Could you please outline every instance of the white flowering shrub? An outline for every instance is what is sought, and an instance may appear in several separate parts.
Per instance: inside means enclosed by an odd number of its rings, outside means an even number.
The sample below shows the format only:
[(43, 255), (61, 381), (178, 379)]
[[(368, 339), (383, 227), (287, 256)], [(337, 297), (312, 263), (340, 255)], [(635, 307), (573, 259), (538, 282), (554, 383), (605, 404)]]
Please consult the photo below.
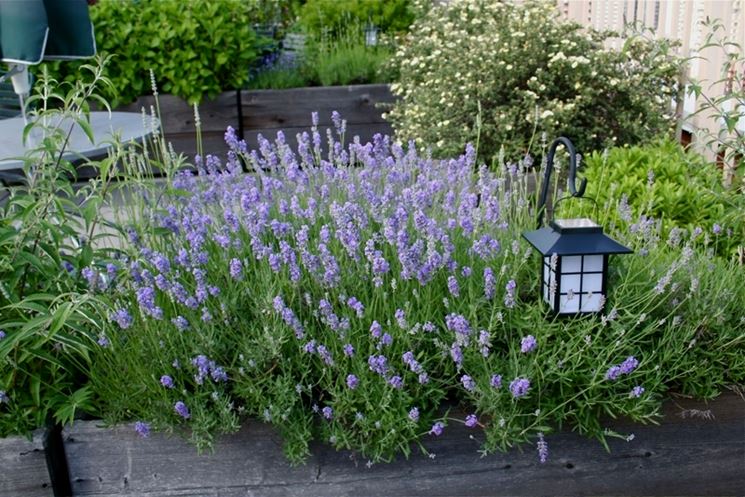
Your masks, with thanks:
[(569, 137), (581, 151), (597, 150), (609, 144), (638, 143), (669, 129), (673, 118), (672, 101), (681, 60), (673, 55), (671, 42), (632, 36), (617, 50), (604, 48), (603, 41), (612, 35), (584, 29), (580, 24), (560, 21), (553, 2), (529, 1), (519, 5), (508, 2), (473, 0), (457, 0), (447, 3), (433, 3), (416, 22), (392, 62), (401, 77), (391, 88), (400, 101), (388, 115), (400, 137), (434, 145), (436, 153), (451, 154), (461, 149), (466, 142), (478, 143), (480, 157), (492, 158), (503, 144), (509, 157), (526, 153), (542, 132)]

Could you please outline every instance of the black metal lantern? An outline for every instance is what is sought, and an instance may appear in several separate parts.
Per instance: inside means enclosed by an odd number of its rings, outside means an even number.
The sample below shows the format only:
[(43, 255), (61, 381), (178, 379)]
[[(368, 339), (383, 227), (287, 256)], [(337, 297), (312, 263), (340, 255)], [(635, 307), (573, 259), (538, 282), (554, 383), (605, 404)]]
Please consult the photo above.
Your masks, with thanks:
[(570, 157), (570, 162), (568, 186), (572, 197), (579, 198), (583, 196), (586, 188), (586, 179), (582, 180), (580, 188), (576, 189), (576, 155), (572, 142), (563, 136), (554, 141), (549, 150), (541, 195), (538, 207), (538, 230), (523, 233), (523, 237), (542, 255), (541, 286), (542, 298), (556, 314), (565, 315), (596, 313), (601, 311), (607, 294), (608, 266), (609, 255), (631, 253), (631, 250), (604, 234), (601, 226), (588, 218), (570, 219), (559, 219), (551, 221), (548, 227), (542, 227), (545, 207), (556, 148), (562, 143), (567, 149)]

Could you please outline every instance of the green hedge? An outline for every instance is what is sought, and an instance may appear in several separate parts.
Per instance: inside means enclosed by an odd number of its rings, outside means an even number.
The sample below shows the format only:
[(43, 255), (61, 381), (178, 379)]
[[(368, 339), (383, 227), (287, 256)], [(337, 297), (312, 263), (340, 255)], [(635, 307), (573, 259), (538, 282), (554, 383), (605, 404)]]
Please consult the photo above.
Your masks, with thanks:
[[(149, 70), (153, 70), (159, 90), (187, 99), (191, 103), (197, 103), (205, 97), (213, 98), (224, 90), (243, 86), (248, 78), (248, 66), (257, 56), (257, 37), (250, 26), (259, 18), (258, 3), (239, 0), (142, 0), (136, 1), (102, 0), (90, 9), (98, 51), (116, 55), (108, 66), (106, 76), (112, 81), (116, 94), (109, 95), (113, 105), (126, 104), (152, 91)], [(56, 62), (51, 64), (52, 74), (56, 79), (73, 80), (78, 78), (78, 64)]]
[(351, 26), (365, 26), (370, 22), (384, 32), (400, 32), (407, 31), (414, 18), (410, 0), (309, 0), (301, 7), (299, 23), (310, 34), (320, 34), (326, 32), (337, 34), (345, 31)]

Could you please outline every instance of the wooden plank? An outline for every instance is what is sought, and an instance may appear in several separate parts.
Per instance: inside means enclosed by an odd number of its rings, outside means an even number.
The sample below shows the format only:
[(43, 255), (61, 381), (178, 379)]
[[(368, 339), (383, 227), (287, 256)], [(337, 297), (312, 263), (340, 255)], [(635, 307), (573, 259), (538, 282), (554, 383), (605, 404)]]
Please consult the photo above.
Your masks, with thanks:
[(331, 114), (335, 109), (350, 124), (386, 123), (382, 117), (383, 109), (378, 106), (392, 103), (394, 99), (388, 85), (378, 84), (376, 85), (357, 85), (333, 87), (317, 87), (282, 90), (258, 90), (242, 92), (244, 126), (246, 130), (256, 129), (311, 126), (311, 112), (318, 112), (320, 125), (332, 125)]
[[(137, 495), (147, 497), (202, 496), (236, 497), (301, 495), (330, 497), (346, 495), (405, 496), (458, 495), (524, 495), (528, 494), (565, 495), (739, 495), (745, 487), (745, 402), (734, 394), (726, 394), (707, 405), (699, 402), (681, 401), (667, 403), (662, 426), (640, 426), (621, 421), (610, 422), (607, 426), (624, 433), (634, 432), (634, 438), (629, 442), (613, 439), (609, 454), (596, 442), (567, 431), (547, 437), (551, 453), (547, 464), (539, 465), (534, 447), (483, 457), (477, 452), (482, 434), (453, 423), (442, 436), (424, 441), (435, 459), (417, 454), (406, 460), (400, 458), (390, 464), (367, 465), (347, 451), (337, 452), (327, 446), (315, 445), (308, 463), (297, 467), (288, 465), (281, 454), (281, 439), (269, 426), (249, 421), (238, 434), (221, 438), (213, 454), (198, 456), (194, 448), (178, 438), (155, 434), (149, 439), (139, 439), (130, 425), (107, 430), (97, 427), (95, 422), (79, 422), (68, 431), (67, 449), (75, 495), (102, 496)], [(712, 419), (692, 415), (694, 409), (710, 411)]]
[(35, 432), (32, 440), (20, 437), (11, 437), (0, 439), (0, 495), (16, 497), (44, 497), (53, 495), (43, 447), (43, 430)]
[[(202, 131), (219, 131), (223, 133), (228, 126), (237, 127), (237, 120), (236, 91), (229, 91), (221, 94), (214, 100), (206, 100), (200, 104), (199, 111)], [(162, 95), (158, 97), (163, 128), (167, 134), (184, 133), (195, 133), (195, 123), (193, 106), (189, 105), (186, 101), (171, 95)], [(155, 108), (155, 100), (153, 96), (145, 96), (128, 105), (117, 108), (116, 111), (133, 112), (141, 112), (143, 107), (149, 114), (151, 107)]]

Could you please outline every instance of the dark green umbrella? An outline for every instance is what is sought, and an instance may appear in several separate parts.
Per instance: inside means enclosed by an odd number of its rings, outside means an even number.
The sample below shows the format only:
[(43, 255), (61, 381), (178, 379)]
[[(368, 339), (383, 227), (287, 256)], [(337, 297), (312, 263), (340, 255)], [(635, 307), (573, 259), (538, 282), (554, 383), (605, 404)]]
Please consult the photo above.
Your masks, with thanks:
[(16, 93), (23, 94), (28, 92), (27, 66), (37, 64), (45, 60), (65, 60), (87, 58), (95, 55), (96, 50), (93, 30), (88, 11), (88, 2), (84, 0), (0, 0), (0, 61), (10, 64)]
[(0, 59), (4, 62), (31, 65), (37, 64), (44, 60), (74, 59), (92, 57), (96, 52), (94, 35), (88, 11), (87, 0), (0, 0)]

